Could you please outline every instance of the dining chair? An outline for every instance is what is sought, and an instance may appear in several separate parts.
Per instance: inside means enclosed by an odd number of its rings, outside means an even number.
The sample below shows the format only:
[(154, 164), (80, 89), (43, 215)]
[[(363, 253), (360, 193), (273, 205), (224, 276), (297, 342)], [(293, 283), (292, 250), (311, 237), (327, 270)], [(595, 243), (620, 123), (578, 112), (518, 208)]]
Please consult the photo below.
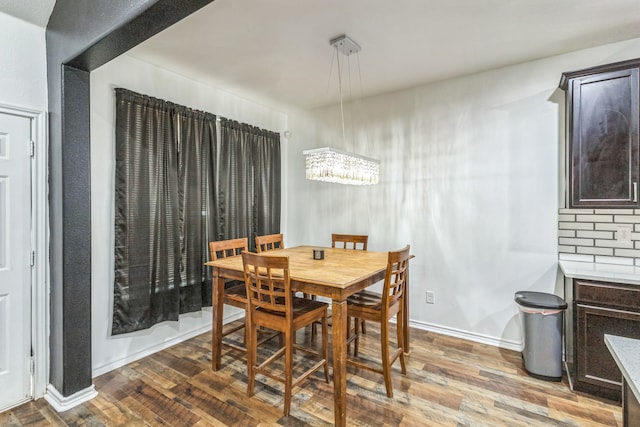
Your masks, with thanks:
[[(382, 295), (365, 290), (359, 292), (348, 298), (347, 303), (347, 316), (380, 323), (380, 329), (382, 369), (367, 363), (357, 360), (360, 331), (356, 323), (355, 334), (348, 337), (348, 344), (354, 340), (354, 347), (353, 358), (348, 358), (347, 362), (358, 367), (383, 374), (388, 398), (393, 396), (391, 377), (391, 368), (396, 359), (400, 359), (402, 375), (406, 375), (406, 369), (404, 357), (405, 345), (403, 341), (403, 328), (408, 327), (402, 320), (408, 262), (410, 257), (410, 248), (408, 244), (404, 249), (389, 252)], [(390, 328), (390, 320), (396, 315), (397, 347), (390, 352), (389, 334)]]
[[(341, 248), (367, 251), (368, 235), (362, 235), (340, 234), (332, 233), (332, 248)], [(362, 333), (366, 333), (366, 322), (362, 319), (355, 319), (355, 323), (360, 327)]]
[[(209, 242), (210, 257), (212, 261), (233, 256), (240, 256), (241, 253), (248, 252), (248, 238), (239, 238), (235, 239)], [(244, 281), (235, 280), (225, 282), (223, 300), (223, 304), (237, 307), (246, 311), (247, 305), (247, 300), (246, 287)], [(244, 323), (226, 329), (222, 334), (223, 338), (245, 327), (246, 323), (246, 318)], [(246, 351), (246, 347), (238, 345), (228, 341), (223, 341), (222, 344), (230, 348), (244, 352)], [(261, 337), (261, 341), (265, 341), (275, 336), (275, 334), (266, 334)], [(244, 343), (246, 346), (246, 334), (245, 332)]]
[[(235, 239), (209, 242), (210, 257), (212, 261), (233, 256), (238, 256), (243, 252), (248, 252), (248, 238), (239, 238)], [(224, 304), (234, 306), (246, 310), (247, 303), (246, 290), (244, 283), (240, 281), (235, 280), (226, 282), (225, 285), (223, 300)], [(223, 337), (224, 337), (245, 327), (244, 323), (223, 331)], [(237, 345), (232, 343), (223, 341), (223, 345), (230, 347), (240, 351), (246, 351), (246, 348)]]
[(272, 234), (268, 235), (264, 235), (255, 237), (256, 248), (258, 253), (264, 252), (277, 249), (283, 249), (284, 247), (283, 234)]
[(367, 250), (368, 236), (366, 235), (360, 235), (340, 234), (332, 233), (332, 248), (338, 248)]
[[(296, 297), (291, 291), (289, 265), (289, 258), (282, 256), (266, 256), (247, 252), (242, 254), (246, 291), (248, 298), (247, 321), (248, 330), (247, 339), (247, 373), (248, 377), (247, 394), (250, 398), (254, 393), (255, 377), (258, 373), (284, 383), (284, 416), (289, 415), (290, 411), (292, 389), (317, 370), (324, 367), (325, 382), (329, 383), (328, 365), (327, 303)], [(284, 346), (258, 365), (258, 355), (257, 330), (259, 326), (281, 332), (284, 336)], [(294, 339), (296, 331), (316, 321), (322, 321), (322, 347), (320, 353), (308, 347), (296, 345)], [(293, 374), (293, 359), (294, 347), (299, 351), (316, 356), (319, 360), (294, 379)], [(285, 363), (283, 376), (275, 374), (269, 367), (275, 360), (279, 359), (284, 355)], [(305, 358), (303, 362), (308, 362), (312, 359)]]

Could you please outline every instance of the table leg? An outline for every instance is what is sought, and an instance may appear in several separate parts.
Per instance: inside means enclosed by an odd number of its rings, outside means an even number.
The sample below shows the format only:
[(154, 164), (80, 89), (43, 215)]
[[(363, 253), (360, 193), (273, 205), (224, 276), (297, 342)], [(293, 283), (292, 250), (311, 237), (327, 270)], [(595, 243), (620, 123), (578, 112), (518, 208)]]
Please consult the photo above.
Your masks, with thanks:
[(346, 341), (347, 323), (347, 306), (346, 301), (342, 301), (332, 300), (332, 333), (333, 361), (334, 399), (334, 408), (335, 426), (346, 426), (346, 387), (347, 383), (346, 379), (347, 351)]
[(216, 268), (213, 269), (212, 292), (212, 313), (213, 317), (212, 322), (212, 370), (217, 371), (221, 366), (221, 353), (222, 339), (223, 317), (224, 278), (220, 277), (219, 270)]
[(403, 314), (402, 318), (403, 324), (403, 336), (405, 351), (405, 355), (409, 355), (411, 351), (410, 344), (409, 318), (409, 288), (410, 290), (409, 281), (409, 267), (407, 264), (406, 275), (405, 288), (405, 292), (403, 304)]

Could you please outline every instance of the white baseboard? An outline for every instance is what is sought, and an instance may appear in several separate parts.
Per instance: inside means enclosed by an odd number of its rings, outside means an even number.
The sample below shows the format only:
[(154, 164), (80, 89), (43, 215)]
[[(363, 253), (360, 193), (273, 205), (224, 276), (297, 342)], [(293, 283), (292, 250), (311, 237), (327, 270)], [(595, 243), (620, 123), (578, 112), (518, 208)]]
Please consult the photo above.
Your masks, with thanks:
[[(176, 336), (170, 339), (128, 355), (120, 359), (115, 360), (107, 364), (92, 368), (92, 375), (94, 378), (108, 372), (155, 353), (189, 339), (211, 330), (212, 326), (211, 322), (196, 329), (195, 329)], [(224, 323), (231, 322), (244, 317), (244, 312), (240, 311), (225, 318)]]
[(77, 392), (70, 396), (62, 396), (52, 384), (48, 384), (46, 392), (44, 396), (45, 400), (58, 412), (63, 412), (92, 399), (99, 394), (97, 393), (93, 384), (87, 388)]
[(413, 321), (409, 321), (410, 326), (419, 329), (468, 340), (497, 347), (520, 352), (522, 349), (522, 343), (515, 341), (501, 339), (485, 335), (470, 332), (453, 328), (417, 321)]

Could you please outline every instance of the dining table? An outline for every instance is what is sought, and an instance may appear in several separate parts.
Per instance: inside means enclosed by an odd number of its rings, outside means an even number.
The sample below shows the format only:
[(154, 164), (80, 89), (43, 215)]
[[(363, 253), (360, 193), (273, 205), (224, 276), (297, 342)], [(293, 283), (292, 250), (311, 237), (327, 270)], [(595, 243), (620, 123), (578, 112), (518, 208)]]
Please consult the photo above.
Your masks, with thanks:
[[(347, 298), (352, 295), (384, 279), (387, 265), (388, 252), (367, 251), (339, 248), (322, 248), (315, 246), (297, 246), (261, 253), (266, 256), (287, 256), (289, 260), (289, 268), (291, 287), (293, 291), (324, 297), (331, 300), (333, 373), (334, 389), (334, 414), (336, 426), (346, 426), (347, 420)], [(212, 369), (215, 371), (221, 368), (221, 353), (222, 341), (224, 284), (226, 280), (244, 280), (242, 259), (240, 255), (207, 262), (206, 265), (212, 267), (212, 309), (213, 313), (212, 336)], [(405, 353), (409, 353), (408, 302), (408, 267), (405, 291), (404, 307), (402, 319), (404, 332)], [(321, 248), (324, 252), (323, 259), (314, 259), (314, 252)]]

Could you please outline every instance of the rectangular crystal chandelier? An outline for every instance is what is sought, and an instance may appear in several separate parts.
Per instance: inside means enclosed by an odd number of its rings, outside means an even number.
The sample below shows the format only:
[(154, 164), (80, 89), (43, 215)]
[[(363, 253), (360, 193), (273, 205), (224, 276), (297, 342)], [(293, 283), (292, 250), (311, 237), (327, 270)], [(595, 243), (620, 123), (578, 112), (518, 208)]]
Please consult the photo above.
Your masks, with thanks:
[(357, 185), (373, 185), (378, 183), (379, 177), (379, 173), (380, 161), (330, 147), (320, 148), (302, 151), (306, 158), (306, 179), (342, 184)]
[[(342, 184), (359, 185), (373, 185), (379, 182), (380, 161), (331, 147), (320, 148), (302, 151), (306, 158), (306, 179)], [(334, 47), (336, 54), (338, 70), (339, 95), (342, 131), (342, 139), (345, 143), (345, 132), (344, 109), (343, 105), (340, 55), (349, 56), (358, 52), (362, 49), (358, 44), (346, 35), (342, 35), (330, 41), (330, 45)]]

